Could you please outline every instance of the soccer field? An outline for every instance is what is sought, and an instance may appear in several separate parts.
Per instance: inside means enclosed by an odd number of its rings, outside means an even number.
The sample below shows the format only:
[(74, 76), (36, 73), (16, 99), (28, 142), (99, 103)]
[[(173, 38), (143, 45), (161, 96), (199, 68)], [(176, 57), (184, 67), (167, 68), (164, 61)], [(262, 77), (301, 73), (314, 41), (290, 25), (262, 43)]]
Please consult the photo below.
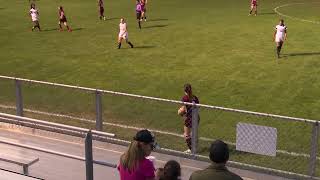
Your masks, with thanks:
[[(142, 22), (142, 30), (138, 29), (135, 17), (135, 1), (118, 0), (114, 1), (105, 1), (105, 14), (109, 20), (103, 21), (98, 20), (98, 9), (96, 1), (72, 0), (37, 0), (36, 5), (39, 10), (42, 32), (31, 32), (32, 23), (28, 14), (30, 7), (28, 0), (0, 0), (0, 24), (0, 74), (5, 75), (103, 89), (179, 100), (183, 94), (183, 84), (187, 82), (192, 84), (194, 92), (199, 98), (201, 103), (261, 112), (313, 119), (320, 119), (320, 79), (319, 75), (320, 57), (320, 13), (320, 3), (314, 1), (270, 0), (258, 1), (258, 16), (248, 16), (249, 2), (245, 0), (205, 0), (201, 1), (181, 0), (162, 1), (156, 0), (148, 0), (147, 22)], [(106, 117), (112, 117), (108, 121), (140, 126), (144, 126), (181, 133), (182, 124), (176, 114), (177, 106), (157, 105), (150, 103), (131, 101), (119, 97), (113, 99), (116, 105), (107, 107)], [(65, 95), (68, 93), (53, 89), (40, 89), (38, 95), (31, 88), (26, 102), (31, 107), (36, 107), (44, 111), (85, 113), (88, 107), (94, 107), (94, 102), (89, 102), (91, 97), (81, 94)], [(234, 128), (237, 121), (237, 115), (211, 114), (205, 111), (201, 117), (200, 135), (213, 138), (223, 138), (234, 142)], [(310, 127), (299, 128), (294, 125), (281, 124), (273, 121), (264, 124), (277, 127), (282, 130), (282, 136), (287, 136), (283, 131), (295, 134), (280, 140), (279, 147), (290, 147), (286, 150), (297, 152), (309, 153), (309, 149), (301, 149), (301, 143), (310, 141)], [(282, 58), (276, 59), (273, 37), (274, 28), (281, 17), (273, 11), (275, 7), (282, 14), (288, 29), (288, 38), (282, 51)], [(127, 18), (129, 38), (136, 48), (131, 49), (124, 42), (121, 50), (117, 49), (118, 24), (121, 17)], [(58, 32), (58, 5), (63, 5), (73, 32)], [(0, 82), (0, 104), (14, 104), (14, 99), (9, 94), (13, 89), (5, 82)], [(285, 143), (293, 136), (297, 138), (296, 144)], [(152, 112), (146, 112), (150, 105), (155, 107)], [(63, 94), (59, 99), (54, 93)], [(296, 171), (304, 174), (305, 169)], [(287, 167), (280, 167), (285, 170), (292, 170)], [(304, 138), (304, 131), (309, 131)], [(242, 160), (243, 156), (235, 160)], [(220, 120), (215, 120), (218, 115)], [(252, 122), (258, 121), (251, 118)]]

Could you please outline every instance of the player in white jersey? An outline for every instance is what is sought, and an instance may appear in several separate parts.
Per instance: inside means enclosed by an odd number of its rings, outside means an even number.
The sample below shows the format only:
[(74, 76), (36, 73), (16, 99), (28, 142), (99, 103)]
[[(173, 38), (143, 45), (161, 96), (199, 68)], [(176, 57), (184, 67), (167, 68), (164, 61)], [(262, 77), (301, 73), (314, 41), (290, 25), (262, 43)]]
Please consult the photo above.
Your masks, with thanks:
[(277, 57), (280, 58), (280, 52), (284, 41), (286, 40), (287, 36), (287, 28), (284, 23), (284, 21), (282, 18), (279, 23), (275, 28), (274, 37), (274, 41), (276, 42), (277, 50)]
[(128, 39), (127, 25), (123, 17), (122, 19), (121, 17), (119, 27), (118, 43), (118, 49), (122, 48), (121, 47), (122, 38), (123, 39), (125, 39), (127, 44), (128, 44), (132, 47), (130, 48), (133, 48), (133, 45)]
[(37, 9), (36, 10), (35, 5), (33, 2), (31, 5), (31, 8), (29, 12), (30, 12), (31, 19), (34, 25), (32, 28), (32, 32), (35, 28), (38, 28), (40, 32), (41, 30), (39, 22), (39, 13)]

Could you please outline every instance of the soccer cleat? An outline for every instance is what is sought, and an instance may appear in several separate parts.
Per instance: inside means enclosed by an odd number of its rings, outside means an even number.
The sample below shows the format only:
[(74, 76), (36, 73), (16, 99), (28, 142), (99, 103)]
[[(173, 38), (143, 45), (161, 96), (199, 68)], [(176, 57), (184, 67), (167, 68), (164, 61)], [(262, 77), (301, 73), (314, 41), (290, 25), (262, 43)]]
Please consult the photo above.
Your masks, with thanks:
[(106, 17), (103, 17), (104, 22), (106, 19)]

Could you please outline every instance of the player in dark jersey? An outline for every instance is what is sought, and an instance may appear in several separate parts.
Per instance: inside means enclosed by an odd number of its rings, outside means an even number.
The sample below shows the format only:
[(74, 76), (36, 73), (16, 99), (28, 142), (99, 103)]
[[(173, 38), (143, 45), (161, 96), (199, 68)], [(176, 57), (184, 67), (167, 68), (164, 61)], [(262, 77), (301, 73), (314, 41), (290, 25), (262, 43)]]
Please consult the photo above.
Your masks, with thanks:
[(143, 20), (146, 21), (146, 12), (147, 0), (141, 0), (142, 12), (141, 16), (141, 20), (145, 19)]
[[(185, 105), (178, 110), (183, 109), (183, 111), (182, 112), (178, 112), (184, 119), (184, 135), (186, 143), (188, 147), (188, 150), (184, 152), (190, 153), (191, 151), (191, 145), (192, 119), (192, 106), (190, 105)], [(182, 98), (182, 102), (194, 103), (199, 104), (199, 100), (198, 100), (197, 96), (193, 95), (192, 93), (192, 89), (190, 84), (185, 84), (184, 86), (184, 90), (185, 94)], [(200, 117), (198, 117), (198, 120), (200, 120)]]
[(100, 20), (106, 20), (106, 17), (104, 15), (104, 4), (103, 0), (98, 0), (98, 5), (99, 11), (100, 17), (99, 15)]
[(136, 2), (136, 18), (138, 22), (138, 26), (140, 30), (141, 28), (142, 14), (142, 7), (141, 2), (142, 1), (138, 0)]
[(252, 13), (253, 10), (255, 14), (256, 17), (257, 15), (257, 0), (251, 0), (251, 8), (249, 13), (249, 17)]
[(58, 22), (59, 26), (59, 30), (62, 31), (63, 31), (62, 25), (60, 24), (64, 24), (69, 32), (73, 31), (72, 30), (68, 25), (67, 23), (67, 19), (64, 11), (62, 6), (60, 6), (58, 7), (59, 11), (59, 14), (58, 12), (59, 16), (59, 24)]

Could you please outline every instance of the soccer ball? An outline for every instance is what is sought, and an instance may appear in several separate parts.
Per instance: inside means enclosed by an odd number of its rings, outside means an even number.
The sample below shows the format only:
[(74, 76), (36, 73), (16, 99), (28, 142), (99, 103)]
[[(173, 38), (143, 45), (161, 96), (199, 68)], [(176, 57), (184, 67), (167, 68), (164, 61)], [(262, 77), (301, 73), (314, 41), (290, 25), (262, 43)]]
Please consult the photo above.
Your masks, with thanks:
[(181, 106), (178, 110), (178, 115), (182, 116), (185, 115), (187, 111), (185, 106)]
[(106, 17), (102, 18), (105, 20), (106, 20)]

